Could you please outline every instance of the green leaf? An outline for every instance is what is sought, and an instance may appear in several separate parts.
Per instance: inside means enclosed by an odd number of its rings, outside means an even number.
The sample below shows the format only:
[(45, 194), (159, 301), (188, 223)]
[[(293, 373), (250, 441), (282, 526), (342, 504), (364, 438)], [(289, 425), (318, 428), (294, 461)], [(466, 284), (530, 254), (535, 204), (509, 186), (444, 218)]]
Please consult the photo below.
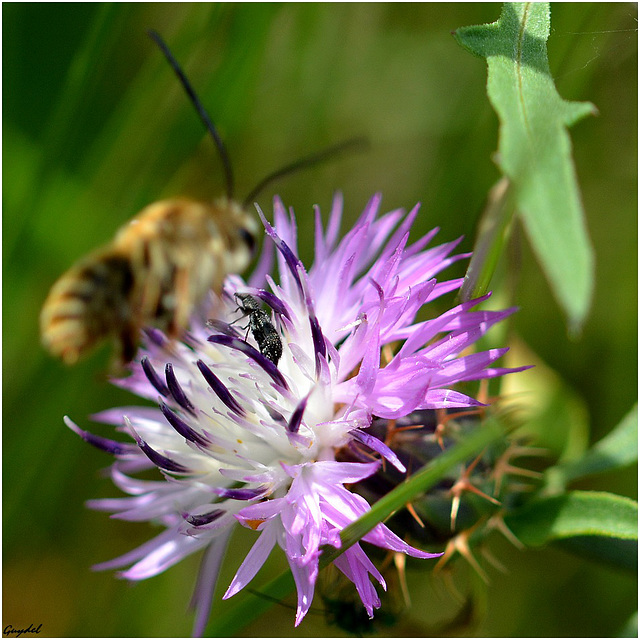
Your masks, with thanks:
[(626, 622), (624, 626), (620, 632), (617, 637), (638, 638), (638, 612), (636, 611)]
[(551, 541), (583, 536), (598, 536), (637, 541), (638, 508), (636, 502), (628, 498), (604, 492), (573, 491), (562, 495), (541, 499), (530, 503), (515, 513), (506, 517), (504, 522), (526, 546), (541, 546)]
[(567, 315), (571, 330), (578, 330), (584, 321), (590, 305), (593, 291), (594, 259), (585, 224), (584, 215), (571, 154), (571, 143), (566, 129), (585, 116), (597, 112), (593, 104), (564, 101), (557, 92), (548, 65), (546, 45), (550, 30), (549, 3), (505, 3), (499, 20), (495, 23), (459, 28), (454, 35), (459, 43), (473, 53), (488, 60), (488, 96), (501, 121), (497, 163), (511, 182), (515, 191), (515, 206), (521, 215), (530, 240), (560, 304)]
[(554, 546), (580, 557), (616, 568), (636, 573), (638, 568), (638, 544), (636, 540), (591, 536), (580, 536), (571, 538), (555, 541)]
[(571, 481), (591, 475), (625, 467), (637, 461), (638, 457), (638, 417), (636, 404), (617, 426), (606, 436), (597, 443), (582, 457), (557, 466), (548, 471), (548, 487), (563, 487)]

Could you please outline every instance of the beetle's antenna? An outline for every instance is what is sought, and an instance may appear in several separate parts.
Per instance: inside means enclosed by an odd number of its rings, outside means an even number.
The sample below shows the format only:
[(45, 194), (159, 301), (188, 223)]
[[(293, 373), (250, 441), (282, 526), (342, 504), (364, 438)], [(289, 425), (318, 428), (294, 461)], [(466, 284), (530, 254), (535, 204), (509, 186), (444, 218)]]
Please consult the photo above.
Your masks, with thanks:
[(224, 169), (225, 174), (226, 194), (229, 199), (232, 199), (234, 187), (233, 173), (227, 150), (211, 119), (174, 56), (160, 35), (155, 30), (147, 30), (148, 34), (160, 48), (179, 79), (188, 96), (199, 115), (205, 127), (212, 137), (219, 153)]
[(295, 172), (315, 165), (348, 150), (359, 151), (366, 150), (369, 146), (369, 142), (367, 138), (361, 137), (355, 137), (312, 155), (306, 156), (268, 175), (263, 179), (257, 185), (244, 200), (243, 205), (245, 208), (249, 206), (258, 194), (269, 184), (279, 178)]

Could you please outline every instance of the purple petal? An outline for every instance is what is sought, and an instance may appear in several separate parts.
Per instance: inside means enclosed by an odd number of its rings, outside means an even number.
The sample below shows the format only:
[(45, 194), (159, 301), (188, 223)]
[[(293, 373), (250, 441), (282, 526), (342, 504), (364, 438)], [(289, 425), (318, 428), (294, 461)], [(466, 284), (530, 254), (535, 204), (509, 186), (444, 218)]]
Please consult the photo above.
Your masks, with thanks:
[(163, 348), (169, 341), (166, 337), (163, 332), (156, 328), (147, 327), (143, 329), (146, 336), (152, 344), (158, 347)]
[(318, 566), (317, 562), (311, 562), (305, 565), (300, 566), (295, 563), (290, 562), (290, 568), (296, 585), (297, 593), (297, 608), (295, 621), (294, 625), (297, 627), (302, 621), (309, 609), (313, 600), (314, 593), (318, 572)]
[(171, 363), (167, 363), (165, 367), (165, 375), (169, 391), (176, 402), (184, 409), (193, 415), (195, 415), (195, 408), (186, 395), (179, 383), (176, 377)]
[(233, 397), (227, 388), (203, 361), (199, 359), (196, 364), (208, 385), (223, 403), (237, 415), (244, 416), (245, 412), (244, 410)]
[(362, 394), (369, 395), (375, 386), (380, 366), (380, 342), (379, 325), (375, 324), (368, 333), (368, 341), (364, 352), (364, 356), (356, 379), (358, 388)]
[(206, 321), (206, 326), (222, 334), (230, 337), (239, 338), (241, 334), (232, 326), (228, 323), (217, 319), (210, 319)]
[(261, 531), (260, 535), (245, 558), (222, 599), (228, 599), (237, 593), (249, 583), (253, 579), (268, 557), (276, 542), (276, 535), (275, 528), (271, 527), (267, 527)]
[(190, 469), (163, 455), (156, 451), (137, 435), (134, 430), (135, 437), (139, 448), (149, 459), (156, 466), (166, 471), (176, 473), (190, 473)]
[(520, 366), (522, 367), (510, 368), (501, 367), (493, 368), (488, 368), (478, 373), (476, 373), (469, 377), (464, 376), (459, 379), (460, 381), (475, 380), (506, 375), (513, 373), (515, 373), (533, 368), (535, 365)]
[(186, 515), (185, 520), (190, 524), (195, 527), (202, 527), (213, 522), (219, 518), (227, 512), (220, 509), (214, 509), (202, 514), (190, 514)]
[(193, 429), (175, 413), (162, 401), (160, 408), (168, 423), (184, 438), (200, 447), (205, 448), (211, 445), (211, 442), (206, 438)]
[(432, 385), (440, 387), (463, 380), (474, 380), (478, 374), (490, 364), (507, 352), (508, 348), (494, 349), (457, 358), (446, 364), (442, 370), (435, 373), (432, 380)]
[(370, 572), (386, 590), (386, 585), (382, 576), (369, 559), (361, 548), (357, 543), (333, 562), (344, 573), (347, 578), (353, 582), (364, 606), (370, 618), (373, 618), (373, 610), (380, 607), (380, 600), (374, 587), (369, 578)]
[(198, 538), (174, 533), (173, 536), (163, 544), (151, 552), (145, 555), (144, 558), (127, 570), (121, 573), (121, 577), (131, 580), (142, 580), (157, 575), (161, 573), (181, 560), (185, 557), (193, 553), (209, 543), (209, 538)]
[(297, 433), (299, 429), (309, 396), (307, 395), (298, 405), (293, 412), (287, 426), (288, 431), (292, 433)]
[(265, 496), (268, 493), (269, 489), (264, 487), (254, 488), (256, 489), (244, 488), (233, 489), (221, 487), (211, 488), (213, 493), (223, 498), (237, 500), (251, 500)]
[(309, 318), (315, 354), (317, 356), (326, 357), (326, 349), (324, 337), (321, 330), (317, 319), (314, 314), (310, 313)]
[(168, 388), (156, 372), (147, 356), (144, 356), (140, 362), (143, 371), (149, 381), (156, 390), (164, 397), (168, 397), (170, 392)]
[(272, 242), (263, 242), (262, 251), (259, 260), (250, 277), (248, 283), (252, 287), (259, 288), (264, 286), (266, 282), (266, 276), (271, 273), (274, 256), (274, 246)]
[(427, 393), (421, 407), (423, 409), (450, 408), (474, 407), (481, 406), (487, 406), (482, 403), (464, 394), (448, 389), (430, 389)]
[(137, 447), (130, 443), (122, 443), (109, 439), (95, 435), (78, 427), (70, 418), (64, 415), (64, 421), (66, 425), (86, 442), (97, 448), (102, 450), (115, 456), (137, 455)]
[(323, 230), (320, 208), (316, 205), (314, 205), (315, 228), (314, 243), (314, 264), (324, 264), (326, 261), (331, 247), (325, 242), (325, 238)]
[[(375, 473), (380, 466), (380, 461), (376, 461), (368, 463), (336, 462), (337, 461), (318, 461), (312, 464), (312, 468), (315, 475), (323, 480), (321, 481), (328, 485), (333, 485), (352, 484), (361, 481)], [(296, 478), (305, 465), (289, 465), (281, 463), (282, 468), (293, 478)]]
[(256, 349), (243, 340), (223, 335), (213, 335), (206, 338), (209, 342), (226, 346), (240, 351), (252, 359), (263, 368), (268, 375), (272, 378), (274, 382), (284, 389), (289, 389), (286, 381), (274, 363), (264, 356)]
[(302, 290), (302, 286), (297, 271), (298, 267), (302, 265), (299, 259), (298, 259), (289, 247), (279, 236), (260, 211), (260, 216), (267, 233), (273, 240), (277, 248), (284, 259), (291, 275), (293, 276), (301, 292)]
[(335, 245), (341, 224), (341, 220), (343, 209), (343, 198), (341, 193), (336, 193), (332, 205), (332, 209), (330, 214), (325, 237), (326, 246), (330, 251)]
[(161, 548), (166, 545), (171, 543), (175, 538), (178, 535), (174, 529), (167, 529), (159, 535), (136, 548), (114, 559), (97, 564), (92, 567), (93, 570), (100, 571), (120, 568), (129, 565)]
[(147, 422), (151, 424), (156, 423), (162, 423), (163, 421), (161, 412), (156, 408), (137, 406), (126, 406), (107, 410), (96, 413), (90, 416), (93, 421), (119, 426), (123, 424), (123, 416), (127, 416), (141, 422)]
[(289, 318), (289, 314), (287, 308), (277, 296), (267, 291), (263, 290), (257, 290), (254, 295), (258, 298), (265, 302), (275, 313), (279, 315), (283, 315)]
[(354, 438), (369, 448), (378, 453), (387, 460), (402, 473), (406, 472), (406, 468), (400, 461), (396, 454), (383, 442), (374, 436), (360, 430), (354, 430), (350, 432)]
[(433, 553), (422, 551), (413, 547), (405, 542), (390, 530), (386, 525), (379, 524), (362, 538), (362, 539), (375, 545), (397, 552), (401, 552), (414, 557), (426, 559), (440, 557), (444, 553)]
[(193, 637), (202, 637), (204, 633), (210, 614), (215, 590), (222, 562), (224, 558), (232, 528), (230, 527), (218, 537), (211, 542), (205, 553), (201, 563), (195, 588), (189, 607), (195, 609), (196, 613), (193, 630)]

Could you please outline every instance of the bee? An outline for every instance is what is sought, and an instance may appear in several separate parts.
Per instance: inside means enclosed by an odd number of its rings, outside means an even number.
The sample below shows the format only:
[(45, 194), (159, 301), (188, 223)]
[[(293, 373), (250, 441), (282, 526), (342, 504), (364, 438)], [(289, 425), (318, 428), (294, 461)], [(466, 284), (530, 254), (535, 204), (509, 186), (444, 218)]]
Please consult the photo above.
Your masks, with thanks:
[[(40, 317), (42, 342), (49, 352), (67, 364), (72, 364), (103, 340), (110, 338), (115, 342), (117, 364), (123, 366), (134, 358), (142, 327), (155, 327), (165, 332), (169, 339), (178, 339), (186, 328), (190, 315), (210, 290), (220, 292), (224, 278), (230, 273), (240, 273), (249, 265), (255, 250), (258, 227), (256, 218), (248, 213), (249, 203), (267, 184), (284, 175), (315, 164), (349, 147), (362, 145), (362, 139), (353, 139), (314, 155), (303, 158), (263, 179), (241, 205), (233, 200), (233, 175), (227, 150), (212, 121), (169, 48), (155, 31), (148, 33), (159, 47), (176, 74), (216, 146), (225, 171), (226, 196), (212, 203), (203, 203), (185, 199), (166, 200), (149, 205), (120, 229), (111, 242), (77, 262), (53, 285), (43, 306)], [(273, 335), (256, 310), (251, 310), (249, 323), (261, 321), (258, 343), (274, 345)], [(269, 352), (274, 358), (278, 348), (273, 346)]]
[(251, 259), (257, 228), (256, 221), (234, 201), (222, 199), (210, 204), (178, 199), (158, 202), (145, 208), (119, 231), (111, 243), (79, 261), (54, 284), (41, 312), (42, 337), (46, 347), (67, 364), (74, 364), (81, 355), (108, 336), (116, 337), (121, 363), (129, 362), (134, 356), (141, 327), (151, 325), (161, 329), (171, 339), (179, 337), (186, 326), (193, 308), (212, 289), (220, 291), (225, 274), (244, 270)]
[(256, 298), (248, 294), (234, 293), (235, 297), (238, 302), (238, 307), (249, 320), (248, 326), (259, 347), (261, 353), (272, 362), (276, 367), (282, 354), (282, 342), (279, 333), (275, 328), (268, 315), (261, 307), (260, 304)]

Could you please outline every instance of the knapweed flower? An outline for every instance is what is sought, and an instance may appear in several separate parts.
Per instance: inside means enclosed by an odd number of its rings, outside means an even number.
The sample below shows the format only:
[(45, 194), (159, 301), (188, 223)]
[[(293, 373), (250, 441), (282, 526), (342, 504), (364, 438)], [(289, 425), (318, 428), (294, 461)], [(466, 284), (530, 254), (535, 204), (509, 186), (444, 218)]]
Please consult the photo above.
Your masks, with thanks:
[[(336, 196), (326, 230), (316, 209), (315, 260), (307, 271), (298, 257), (295, 218), (276, 199), (273, 228), (262, 216), (269, 243), (277, 249), (279, 283), (269, 275), (268, 260), (262, 260), (248, 285), (237, 275), (227, 277), (221, 296), (215, 297), (206, 322), (195, 320), (183, 342), (169, 342), (158, 330), (149, 330), (129, 376), (116, 384), (158, 404), (158, 408), (126, 407), (105, 411), (94, 418), (116, 426), (135, 441), (125, 444), (91, 435), (67, 420), (68, 425), (88, 441), (112, 453), (116, 459), (110, 470), (113, 483), (131, 497), (93, 501), (90, 506), (126, 520), (161, 522), (165, 530), (144, 545), (97, 568), (124, 568), (122, 576), (135, 581), (158, 574), (198, 549), (206, 549), (196, 589), (196, 636), (204, 630), (221, 561), (233, 528), (237, 523), (256, 531), (257, 540), (223, 596), (229, 598), (249, 583), (276, 545), (284, 550), (296, 584), (298, 596), (296, 626), (312, 605), (322, 545), (340, 546), (340, 531), (370, 509), (369, 503), (349, 487), (376, 474), (384, 461), (402, 472), (407, 471), (392, 450), (368, 431), (374, 419), (400, 419), (417, 410), (479, 406), (480, 402), (452, 388), (459, 382), (492, 377), (515, 371), (491, 366), (507, 349), (471, 353), (471, 347), (490, 327), (514, 311), (472, 311), (482, 299), (460, 304), (440, 315), (417, 323), (416, 313), (433, 300), (460, 287), (462, 279), (437, 282), (435, 275), (464, 255), (451, 255), (458, 241), (427, 248), (436, 230), (409, 246), (409, 231), (418, 211), (394, 211), (379, 217), (380, 196), (373, 197), (351, 231), (338, 241), (343, 201)], [(333, 564), (354, 586), (369, 617), (381, 603), (370, 576), (385, 588), (384, 578), (358, 543), (339, 556)], [(423, 559), (438, 556), (412, 547), (380, 523), (362, 539), (381, 548)], [(253, 300), (250, 308), (271, 308), (260, 316), (260, 331), (238, 308), (241, 300)], [(369, 452), (368, 461), (341, 461), (339, 451), (354, 448)], [(156, 467), (162, 475), (156, 480), (136, 478), (136, 473)], [(267, 332), (282, 348), (278, 358), (265, 345)]]

